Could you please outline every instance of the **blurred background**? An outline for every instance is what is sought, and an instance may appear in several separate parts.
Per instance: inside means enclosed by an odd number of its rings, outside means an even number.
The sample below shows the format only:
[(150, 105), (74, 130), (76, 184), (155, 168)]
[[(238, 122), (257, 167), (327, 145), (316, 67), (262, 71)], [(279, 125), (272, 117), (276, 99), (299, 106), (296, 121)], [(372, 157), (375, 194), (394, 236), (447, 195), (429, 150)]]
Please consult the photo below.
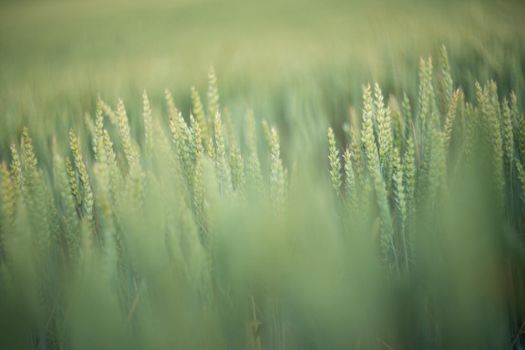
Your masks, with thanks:
[(323, 103), (313, 113), (332, 122), (340, 122), (347, 117), (349, 104), (359, 102), (362, 83), (378, 80), (387, 94), (416, 93), (418, 57), (433, 54), (444, 43), (448, 48), (453, 69), (456, 81), (470, 85), (472, 79), (496, 78), (502, 87), (523, 86), (525, 27), (523, 23), (525, 8), (520, 1), (411, 1), (354, 0), (302, 1), (295, 0), (245, 1), (188, 0), (36, 1), (0, 1), (0, 114), (1, 118), (0, 150), (5, 151), (11, 139), (28, 122), (50, 133), (59, 126), (74, 125), (87, 112), (92, 112), (97, 94), (113, 105), (120, 96), (132, 111), (140, 106), (140, 95), (145, 88), (159, 109), (164, 88), (170, 88), (184, 113), (189, 113), (191, 85), (204, 92), (208, 68), (213, 64), (218, 74), (221, 97), (233, 109), (254, 108), (259, 116), (281, 120), (293, 96), (317, 95)]

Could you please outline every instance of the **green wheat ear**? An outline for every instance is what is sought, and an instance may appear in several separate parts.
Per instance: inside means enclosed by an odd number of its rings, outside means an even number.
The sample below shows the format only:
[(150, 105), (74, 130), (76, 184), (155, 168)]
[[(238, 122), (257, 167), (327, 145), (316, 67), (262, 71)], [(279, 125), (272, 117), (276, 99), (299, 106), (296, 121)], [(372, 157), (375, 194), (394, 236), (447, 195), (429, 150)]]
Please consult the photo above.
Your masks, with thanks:
[(392, 120), (393, 142), (392, 147), (396, 147), (399, 149), (403, 149), (405, 141), (406, 125), (407, 124), (403, 118), (402, 112), (398, 102), (394, 96), (390, 96), (388, 104), (388, 108), (390, 111), (392, 116)]
[(174, 118), (172, 117), (178, 116), (179, 112), (175, 104), (172, 94), (170, 90), (166, 88), (164, 91), (164, 94), (166, 102), (168, 109), (168, 114), (169, 118)]
[(407, 197), (407, 203), (409, 212), (413, 211), (414, 204), (416, 193), (416, 171), (415, 146), (412, 137), (407, 139), (407, 143), (405, 153), (403, 157), (403, 171)]
[(66, 159), (66, 171), (67, 173), (70, 190), (71, 193), (75, 200), (76, 207), (78, 208), (81, 206), (82, 200), (79, 188), (76, 172), (74, 168), (73, 164), (70, 159)]
[(229, 153), (228, 162), (230, 167), (232, 188), (239, 193), (242, 194), (244, 193), (246, 182), (244, 161), (238, 139), (234, 130), (233, 121), (229, 110), (225, 109), (225, 122), (224, 129), (226, 129), (226, 134), (228, 142)]
[(339, 151), (336, 144), (335, 136), (333, 132), (332, 128), (328, 128), (328, 136), (329, 152), (330, 172), (332, 184), (337, 196), (341, 196), (342, 177), (341, 174), (341, 165)]
[(142, 96), (143, 104), (143, 111), (142, 115), (143, 115), (144, 130), (145, 146), (146, 154), (150, 154), (153, 150), (153, 126), (152, 113), (149, 98), (145, 89)]
[(418, 129), (423, 135), (422, 146), (424, 146), (423, 154), (428, 154), (429, 143), (431, 142), (431, 130), (440, 121), (435, 111), (435, 97), (433, 85), (433, 72), (432, 59), (429, 57), (427, 61), (420, 59), (419, 84), (419, 90), (418, 94), (419, 102)]
[(370, 85), (363, 88), (363, 106), (362, 119), (361, 142), (364, 146), (365, 153), (367, 161), (368, 174), (373, 177), (377, 169), (380, 169), (379, 158), (377, 147), (374, 134), (373, 111), (373, 103)]
[(24, 172), (25, 187), (28, 192), (26, 193), (31, 196), (35, 194), (37, 183), (40, 177), (36, 155), (35, 155), (32, 141), (29, 135), (28, 129), (24, 127), (22, 134), (21, 150), (22, 160), (22, 168)]
[(213, 120), (217, 114), (220, 110), (219, 101), (219, 96), (217, 83), (217, 79), (214, 68), (210, 66), (208, 76), (208, 91), (207, 95), (208, 101), (208, 116)]
[(175, 106), (171, 93), (167, 89), (165, 93), (169, 114), (169, 126), (171, 133), (171, 138), (175, 148), (176, 157), (178, 161), (178, 170), (179, 168), (187, 186), (191, 186), (192, 181), (195, 153), (196, 146), (194, 142), (194, 135), (181, 114)]
[(24, 191), (24, 180), (21, 160), (16, 146), (13, 143), (10, 147), (11, 157), (11, 162), (10, 167), (16, 188), (18, 194), (22, 194)]
[(521, 208), (523, 213), (525, 213), (525, 170), (523, 166), (519, 160), (518, 159), (515, 163), (519, 182), (520, 184), (521, 192), (520, 190)]
[[(4, 226), (13, 224), (15, 218), (16, 202), (16, 187), (8, 167), (5, 162), (0, 162), (0, 191), (2, 202), (1, 209)], [(1, 231), (7, 231), (7, 227), (0, 227)]]
[(192, 113), (196, 119), (196, 120), (199, 125), (201, 131), (203, 143), (206, 147), (208, 151), (214, 145), (208, 143), (209, 137), (208, 124), (200, 96), (197, 90), (193, 86), (191, 89)]
[(130, 171), (134, 171), (139, 168), (139, 158), (138, 153), (134, 146), (129, 125), (129, 123), (124, 103), (120, 98), (117, 104), (117, 110), (118, 128), (120, 139), (122, 143), (123, 151), (129, 167)]
[(503, 141), (504, 146), (505, 164), (505, 169), (507, 170), (512, 169), (512, 163), (515, 157), (514, 152), (514, 141), (512, 119), (512, 115), (507, 98), (504, 96), (502, 103), (502, 113)]
[[(205, 158), (204, 149), (201, 142), (196, 142), (195, 159), (192, 188), (193, 188), (193, 204), (198, 220), (199, 225), (202, 231), (206, 232), (205, 192), (204, 179), (204, 164)], [(192, 124), (192, 129), (196, 140), (202, 140), (202, 135), (199, 123), (195, 120)]]
[(201, 157), (204, 153), (203, 138), (202, 130), (197, 120), (190, 114), (190, 130), (191, 136), (192, 154), (195, 161), (199, 155)]
[(514, 139), (516, 140), (520, 158), (521, 160), (525, 160), (525, 115), (519, 111), (518, 103), (518, 99), (516, 93), (512, 91), (510, 100), (511, 106), (512, 119), (516, 126), (514, 134)]
[(386, 178), (390, 178), (391, 158), (391, 154), (393, 145), (392, 126), (391, 114), (390, 109), (385, 106), (383, 95), (378, 83), (375, 83), (374, 90), (376, 116), (378, 131), (379, 157), (380, 163)]
[(404, 93), (403, 91), (403, 97), (402, 106), (401, 104), (403, 118), (405, 121), (407, 125), (409, 125), (414, 122), (412, 114), (412, 110), (409, 97), (408, 96), (405, 91)]
[(240, 148), (236, 142), (232, 142), (230, 148), (230, 164), (232, 180), (232, 185), (233, 189), (242, 193), (244, 189), (246, 181), (245, 175), (244, 162)]
[(453, 97), (453, 82), (451, 74), (447, 50), (444, 44), (441, 48), (438, 61), (438, 67), (439, 69), (437, 83), (437, 93), (439, 104), (439, 109), (442, 115), (445, 115), (450, 108), (451, 101)]
[(282, 162), (280, 152), (280, 146), (278, 134), (276, 129), (273, 126), (270, 131), (270, 194), (271, 198), (277, 205), (278, 210), (284, 210), (285, 194), (285, 184), (286, 186), (285, 171)]
[(78, 253), (79, 243), (79, 218), (77, 212), (77, 205), (75, 202), (76, 198), (71, 194), (67, 170), (63, 160), (56, 152), (53, 158), (53, 169), (56, 188), (58, 189), (59, 193), (61, 213), (60, 218), (63, 229), (63, 237), (66, 245), (65, 249), (67, 255), (70, 259), (74, 259)]
[(350, 148), (346, 148), (343, 156), (344, 162), (345, 184), (345, 193), (347, 201), (352, 211), (356, 210), (358, 206), (358, 199), (357, 186), (352, 161), (352, 157), (351, 153)]
[(94, 144), (94, 156), (96, 161), (100, 161), (102, 154), (104, 151), (103, 139), (104, 123), (104, 119), (103, 108), (102, 106), (103, 102), (98, 95), (96, 106), (95, 119), (95, 136), (93, 146)]
[[(81, 186), (81, 192), (76, 188), (77, 194), (77, 204), (79, 199), (85, 216), (89, 220), (93, 220), (94, 201), (93, 194), (92, 190), (86, 165), (84, 162), (80, 148), (79, 140), (74, 132), (71, 129), (69, 135), (70, 144), (70, 148), (72, 152), (76, 168), (78, 172)], [(67, 171), (71, 173), (71, 170)]]
[(272, 147), (272, 131), (266, 119), (263, 119), (261, 123), (262, 128), (263, 132), (264, 139), (269, 149), (273, 148)]
[(355, 171), (356, 180), (359, 185), (362, 186), (364, 185), (365, 169), (364, 161), (362, 155), (361, 143), (360, 141), (358, 132), (356, 128), (351, 129), (350, 155)]
[(452, 136), (453, 125), (457, 115), (458, 111), (458, 105), (462, 104), (463, 96), (463, 92), (459, 89), (454, 92), (451, 99), (449, 108), (446, 117), (443, 129), (445, 146), (445, 150), (448, 150), (449, 146), (450, 140)]
[(224, 132), (220, 113), (217, 112), (215, 116), (214, 123), (214, 132), (216, 147), (216, 166), (219, 177), (220, 188), (225, 194), (231, 193), (231, 173), (230, 168), (227, 161), (226, 154), (226, 149), (224, 137)]

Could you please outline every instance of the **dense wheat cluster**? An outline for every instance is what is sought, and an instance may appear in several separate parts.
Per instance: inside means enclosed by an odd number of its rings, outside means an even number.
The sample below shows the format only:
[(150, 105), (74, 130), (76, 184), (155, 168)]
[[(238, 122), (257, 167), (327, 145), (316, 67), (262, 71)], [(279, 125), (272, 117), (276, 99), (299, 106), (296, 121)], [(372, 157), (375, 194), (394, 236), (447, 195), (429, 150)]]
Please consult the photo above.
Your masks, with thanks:
[[(4, 344), (10, 348), (64, 349), (69, 348), (234, 348), (275, 349), (338, 348), (495, 348), (516, 346), (525, 311), (523, 271), (525, 196), (525, 119), (514, 92), (501, 97), (494, 81), (473, 84), (475, 95), (471, 100), (452, 79), (446, 49), (442, 48), (435, 68), (432, 59), (420, 59), (417, 100), (384, 95), (379, 84), (364, 84), (361, 112), (352, 112), (347, 124), (330, 127), (324, 161), (314, 165), (283, 158), (278, 128), (248, 111), (239, 129), (232, 121), (231, 112), (221, 105), (215, 72), (210, 69), (205, 102), (195, 88), (191, 88), (191, 113), (183, 116), (169, 90), (165, 90), (165, 113), (154, 114), (146, 90), (143, 94), (141, 119), (143, 134), (132, 131), (124, 100), (112, 107), (99, 96), (93, 116), (85, 118), (89, 139), (81, 140), (77, 129), (69, 130), (69, 151), (63, 152), (53, 142), (51, 154), (36, 155), (30, 134), (39, 131), (24, 127), (19, 142), (11, 144), (9, 157), (2, 158), (0, 180), (0, 304)], [(326, 176), (319, 179), (304, 173), (314, 166), (322, 167)]]

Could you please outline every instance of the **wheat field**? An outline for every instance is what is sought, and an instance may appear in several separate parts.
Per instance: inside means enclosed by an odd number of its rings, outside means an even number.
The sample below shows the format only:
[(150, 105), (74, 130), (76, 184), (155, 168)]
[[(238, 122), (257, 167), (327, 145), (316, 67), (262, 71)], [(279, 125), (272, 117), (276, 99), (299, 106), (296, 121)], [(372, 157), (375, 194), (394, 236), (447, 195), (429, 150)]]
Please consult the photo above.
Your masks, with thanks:
[(29, 1), (0, 2), (0, 349), (523, 349), (525, 341), (525, 29), (521, 22), (525, 8), (519, 1), (310, 1), (255, 2), (199, 0)]

